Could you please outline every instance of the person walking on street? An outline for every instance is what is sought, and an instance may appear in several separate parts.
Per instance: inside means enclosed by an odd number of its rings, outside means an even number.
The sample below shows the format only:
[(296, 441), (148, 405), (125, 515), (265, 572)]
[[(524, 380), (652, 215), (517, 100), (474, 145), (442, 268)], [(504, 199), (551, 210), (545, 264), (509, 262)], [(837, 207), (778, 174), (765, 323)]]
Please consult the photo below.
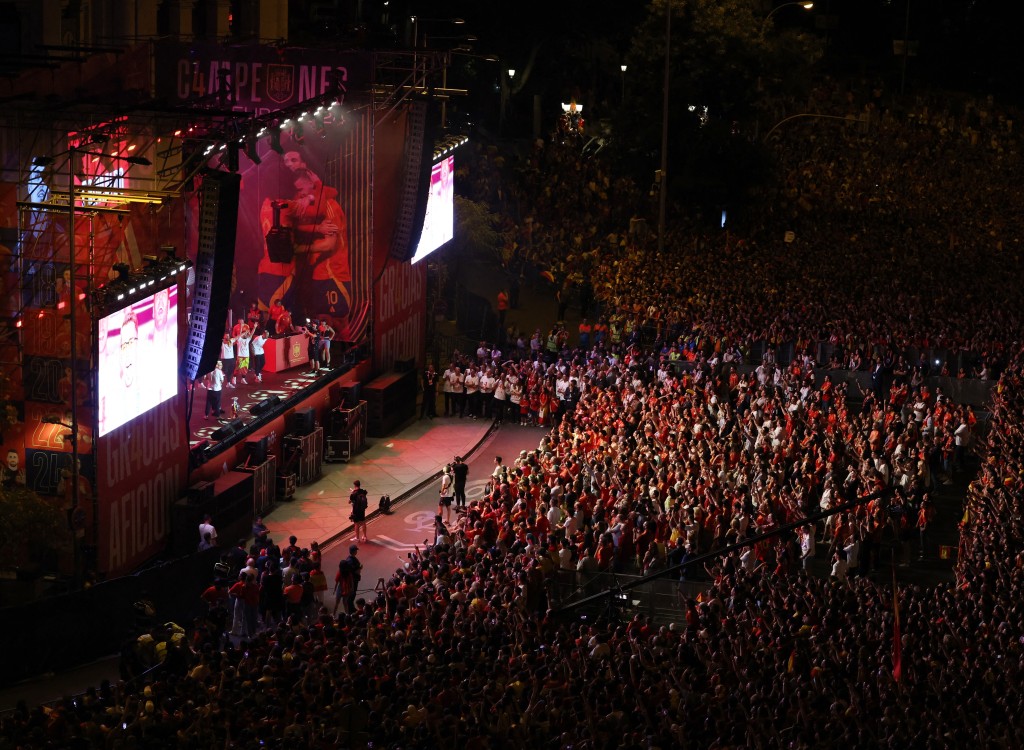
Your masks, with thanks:
[(469, 470), (468, 465), (464, 463), (461, 456), (456, 456), (452, 467), (454, 491), (454, 496), (457, 510), (458, 508), (466, 509), (466, 486)]
[(217, 533), (216, 529), (212, 523), (212, 518), (210, 514), (205, 514), (203, 520), (198, 527), (200, 544), (209, 538), (211, 548), (217, 546)]
[(353, 522), (355, 535), (351, 541), (368, 542), (368, 538), (366, 522), (366, 512), (368, 505), (367, 494), (366, 490), (362, 488), (359, 480), (355, 480), (350, 497), (349, 503), (352, 507), (350, 518)]
[(453, 481), (452, 470), (448, 464), (443, 469), (439, 491), (439, 503), (437, 513), (437, 517), (445, 516), (445, 523), (451, 523), (451, 509), (454, 496), (454, 485)]
[[(349, 555), (342, 563), (347, 563), (347, 567), (349, 579), (347, 589), (344, 595), (344, 599), (347, 613), (351, 614), (355, 612), (355, 602), (361, 577), (361, 573), (363, 566), (357, 557), (358, 550), (358, 546), (354, 544), (349, 546)], [(339, 573), (342, 564), (339, 562)]]

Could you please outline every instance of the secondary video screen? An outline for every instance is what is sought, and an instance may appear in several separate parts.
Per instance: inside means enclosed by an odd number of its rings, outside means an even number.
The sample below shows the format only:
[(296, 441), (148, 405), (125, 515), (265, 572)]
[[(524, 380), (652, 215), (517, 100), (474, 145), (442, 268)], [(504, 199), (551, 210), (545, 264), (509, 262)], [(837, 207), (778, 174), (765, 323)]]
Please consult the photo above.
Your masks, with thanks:
[(454, 164), (454, 155), (445, 158), (432, 166), (429, 193), (422, 233), (415, 253), (411, 263), (416, 263), (454, 237), (454, 191), (453, 186)]
[(98, 389), (99, 403), (98, 430), (100, 437), (125, 424), (175, 395), (178, 389), (177, 368), (178, 345), (177, 304), (177, 285), (155, 293), (99, 320), (98, 343)]

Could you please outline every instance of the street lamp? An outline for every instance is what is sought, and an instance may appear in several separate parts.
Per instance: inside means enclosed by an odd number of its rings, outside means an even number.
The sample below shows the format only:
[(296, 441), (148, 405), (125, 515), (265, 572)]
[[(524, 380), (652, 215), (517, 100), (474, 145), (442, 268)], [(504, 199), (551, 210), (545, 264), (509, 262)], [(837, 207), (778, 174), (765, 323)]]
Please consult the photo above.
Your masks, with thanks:
[(787, 2), (782, 4), (774, 8), (767, 14), (763, 20), (760, 34), (763, 37), (765, 33), (769, 19), (778, 11), (783, 8), (791, 6), (799, 6), (808, 11), (814, 8), (814, 3), (808, 0), (803, 1)]
[(502, 131), (504, 122), (506, 117), (506, 111), (511, 95), (511, 83), (515, 76), (516, 72), (516, 68), (508, 68), (507, 71), (508, 78), (499, 75), (501, 87), (501, 92), (499, 114), (499, 135)]
[(621, 77), (621, 90), (620, 107), (624, 102), (624, 78), (627, 67), (626, 63), (620, 65)]
[(667, 195), (668, 136), (669, 122), (670, 86), (671, 38), (672, 0), (667, 0), (665, 4), (666, 26), (665, 53), (663, 77), (663, 101), (661, 151), (661, 161), (659, 173), (659, 201), (657, 248), (659, 256), (664, 252)]
[[(69, 313), (71, 373), (70, 382), (70, 402), (71, 423), (66, 425), (62, 422), (43, 419), (44, 423), (61, 424), (71, 430), (72, 459), (72, 514), (76, 512), (80, 505), (79, 470), (79, 448), (78, 444), (79, 428), (77, 389), (77, 310), (78, 306), (77, 271), (75, 240), (76, 209), (75, 202), (75, 168), (76, 156), (81, 155), (121, 161), (134, 165), (151, 166), (151, 161), (141, 156), (109, 154), (71, 147), (68, 151), (68, 219), (69, 269), (71, 288), (69, 297), (71, 301)], [(75, 576), (79, 575), (79, 552), (77, 541), (74, 546), (75, 566)]]

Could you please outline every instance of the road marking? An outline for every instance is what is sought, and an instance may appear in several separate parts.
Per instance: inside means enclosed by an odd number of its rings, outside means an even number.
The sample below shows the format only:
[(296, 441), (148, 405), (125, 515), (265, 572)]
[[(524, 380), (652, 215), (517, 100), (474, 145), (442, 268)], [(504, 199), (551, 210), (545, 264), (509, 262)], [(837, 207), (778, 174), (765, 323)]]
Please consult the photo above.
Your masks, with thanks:
[(403, 519), (406, 525), (411, 527), (413, 532), (433, 534), (434, 529), (434, 521), (436, 514), (432, 511), (415, 511), (406, 515)]
[(385, 547), (400, 552), (410, 552), (414, 551), (416, 544), (414, 543), (404, 543), (384, 535), (377, 535), (372, 541)]

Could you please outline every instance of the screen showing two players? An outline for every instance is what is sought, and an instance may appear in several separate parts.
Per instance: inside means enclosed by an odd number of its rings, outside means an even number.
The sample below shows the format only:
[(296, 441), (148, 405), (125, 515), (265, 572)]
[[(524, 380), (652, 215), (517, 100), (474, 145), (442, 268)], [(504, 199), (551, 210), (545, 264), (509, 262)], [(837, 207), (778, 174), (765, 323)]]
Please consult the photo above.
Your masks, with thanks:
[(177, 286), (160, 291), (99, 320), (98, 347), (98, 387), (99, 403), (98, 430), (101, 437), (177, 394)]
[(432, 166), (429, 193), (422, 233), (415, 253), (411, 263), (416, 263), (454, 237), (454, 192), (453, 188), (454, 156), (448, 156)]

